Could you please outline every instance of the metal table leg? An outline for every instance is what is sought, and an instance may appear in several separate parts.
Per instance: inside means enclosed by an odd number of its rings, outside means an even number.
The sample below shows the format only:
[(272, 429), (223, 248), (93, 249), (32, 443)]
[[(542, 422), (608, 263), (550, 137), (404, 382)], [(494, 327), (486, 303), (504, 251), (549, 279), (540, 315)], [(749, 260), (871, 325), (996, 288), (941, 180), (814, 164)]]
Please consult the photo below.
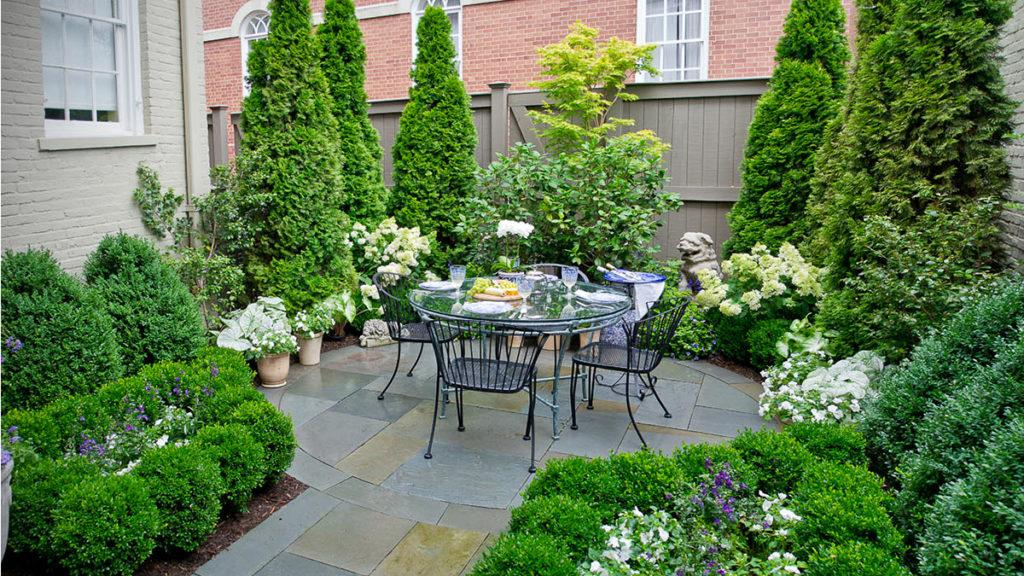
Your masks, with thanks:
[(557, 396), (561, 377), (561, 371), (565, 356), (571, 344), (573, 330), (570, 330), (562, 335), (556, 354), (554, 377), (552, 385), (552, 398), (550, 406), (552, 411), (553, 429), (552, 438), (557, 441), (560, 437), (559, 433), (558, 418), (559, 408)]

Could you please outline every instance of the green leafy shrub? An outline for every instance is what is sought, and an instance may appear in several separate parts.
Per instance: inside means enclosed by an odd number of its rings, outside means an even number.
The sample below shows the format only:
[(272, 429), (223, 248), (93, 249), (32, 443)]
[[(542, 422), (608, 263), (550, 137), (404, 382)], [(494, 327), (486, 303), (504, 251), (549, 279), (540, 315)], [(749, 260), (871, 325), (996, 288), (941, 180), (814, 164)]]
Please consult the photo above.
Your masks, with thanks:
[(550, 460), (543, 469), (538, 472), (523, 494), (524, 501), (540, 497), (562, 495), (571, 499), (584, 502), (600, 511), (602, 519), (613, 519), (619, 510), (615, 503), (618, 497), (618, 482), (612, 473), (608, 460), (603, 458), (587, 459), (575, 457)]
[(58, 461), (42, 458), (26, 460), (19, 460), (13, 470), (11, 482), (12, 496), (9, 521), (11, 527), (8, 544), (13, 551), (31, 554), (40, 558), (47, 558), (53, 549), (50, 534), (53, 526), (54, 516), (64, 492), (89, 479), (101, 475), (98, 467), (84, 459), (73, 459)]
[(741, 453), (730, 444), (721, 444), (699, 443), (680, 446), (673, 454), (673, 458), (676, 465), (680, 470), (683, 479), (692, 483), (707, 472), (707, 466), (709, 462), (714, 465), (730, 464), (733, 478), (748, 484), (753, 485), (755, 479), (754, 472), (744, 461)]
[[(334, 286), (333, 290), (309, 296), (314, 303), (347, 286), (355, 287), (350, 255), (343, 241), (350, 222), (342, 209), (346, 202), (342, 158), (337, 137), (338, 125), (332, 113), (334, 105), (329, 85), (321, 68), (321, 47), (312, 32), (310, 4), (301, 0), (272, 0), (268, 9), (274, 16), (269, 36), (252, 47), (247, 64), (252, 89), (243, 104), (243, 125), (245, 134), (236, 163), (238, 175), (237, 219), (245, 223), (245, 249), (238, 254), (252, 283), (250, 295), (277, 296), (288, 294), (294, 311), (305, 307), (292, 290), (304, 290), (311, 278), (317, 278), (317, 286)], [(300, 284), (286, 288), (275, 282), (279, 273), (288, 273), (287, 279)]]
[(746, 430), (732, 441), (731, 445), (739, 454), (743, 462), (754, 471), (755, 479), (754, 484), (762, 491), (771, 495), (782, 493), (790, 494), (797, 485), (806, 469), (814, 462), (814, 457), (792, 437), (769, 430), (756, 431)]
[(232, 420), (235, 410), (247, 403), (261, 401), (264, 397), (260, 391), (250, 385), (246, 387), (230, 388), (218, 392), (206, 400), (198, 408), (196, 417), (206, 424), (229, 424)]
[(462, 198), (470, 195), (474, 185), (476, 135), (467, 93), (455, 65), (456, 51), (451, 39), (451, 26), (447, 16), (441, 8), (428, 7), (418, 22), (416, 36), (417, 55), (411, 72), (412, 86), (409, 91), (409, 100), (402, 113), (392, 152), (394, 168), (391, 207), (398, 224), (404, 227), (418, 227), (425, 232), (435, 232), (443, 249), (454, 246), (453, 231)]
[(944, 486), (926, 516), (926, 526), (918, 553), (922, 573), (931, 576), (962, 574), (1012, 574), (1024, 571), (1024, 525), (1021, 521), (1021, 480), (1024, 476), (1024, 413), (1018, 408), (1002, 427), (994, 431), (967, 475)]
[(849, 576), (855, 574), (862, 576), (910, 576), (911, 572), (889, 553), (875, 546), (859, 542), (852, 542), (830, 546), (817, 550), (810, 557), (807, 562), (807, 569), (805, 573), (809, 576)]
[(777, 348), (776, 344), (789, 329), (791, 321), (783, 318), (772, 318), (756, 322), (747, 335), (747, 344), (750, 356), (750, 362), (753, 367), (759, 369), (766, 369), (783, 360)]
[(261, 464), (265, 459), (264, 449), (252, 436), (244, 426), (237, 424), (207, 426), (199, 430), (194, 439), (193, 444), (215, 459), (218, 463), (225, 490), (222, 500), (225, 507), (242, 512), (247, 511), (249, 501), (254, 490), (263, 484), (264, 474)]
[(263, 473), (266, 484), (276, 482), (290, 465), (297, 445), (291, 419), (262, 398), (261, 401), (248, 401), (238, 406), (231, 415), (229, 422), (244, 425), (256, 441), (264, 447)]
[(141, 213), (144, 227), (159, 238), (163, 240), (174, 228), (175, 216), (185, 197), (175, 194), (173, 188), (163, 191), (157, 172), (143, 163), (139, 163), (136, 172), (140, 185), (133, 191), (133, 198), (138, 205)]
[(148, 241), (122, 233), (104, 238), (85, 264), (84, 273), (86, 280), (102, 298), (105, 310), (112, 318), (126, 372), (133, 374), (147, 364), (163, 360), (182, 360), (191, 358), (205, 343), (204, 327), (197, 303), (172, 268), (162, 261), (156, 249)]
[(891, 501), (882, 488), (881, 479), (864, 468), (828, 462), (816, 462), (808, 466), (792, 495), (794, 508), (803, 518), (794, 528), (793, 533), (796, 552), (805, 555), (832, 544), (863, 542), (877, 547), (894, 558), (899, 558), (905, 549), (902, 536), (893, 525), (885, 506)]
[(675, 334), (673, 336), (670, 346), (672, 357), (683, 360), (696, 360), (708, 357), (717, 350), (718, 340), (713, 326), (702, 311), (695, 304), (689, 303), (686, 309)]
[(577, 568), (566, 552), (563, 546), (550, 536), (542, 534), (530, 534), (506, 533), (501, 536), (470, 572), (470, 576), (507, 576), (511, 575), (522, 576), (578, 576)]
[(865, 440), (863, 435), (855, 426), (844, 424), (824, 422), (803, 422), (789, 425), (785, 428), (784, 433), (793, 438), (813, 455), (823, 460), (836, 463), (844, 463), (856, 466), (866, 465), (867, 461), (865, 450)]
[(96, 294), (62, 271), (51, 255), (46, 251), (30, 250), (20, 253), (5, 251), (2, 263), (2, 312), (3, 335), (12, 342), (3, 349), (3, 410), (8, 411), (15, 408), (36, 408), (68, 395), (87, 393), (120, 376), (122, 368), (117, 341), (110, 317), (104, 310)]
[(364, 89), (366, 52), (352, 0), (327, 0), (324, 9), (324, 21), (317, 29), (316, 33), (322, 49), (321, 66), (329, 84), (334, 103), (333, 114), (338, 123), (339, 148), (342, 156), (346, 204), (343, 208), (350, 217), (360, 222), (376, 223), (384, 218), (388, 201), (388, 192), (385, 186), (380, 162), (383, 154), (377, 134), (369, 119), (367, 97)]
[(896, 483), (895, 471), (904, 453), (914, 450), (920, 423), (932, 405), (955, 391), (982, 366), (992, 364), (995, 357), (1024, 331), (1024, 284), (1012, 276), (993, 295), (979, 298), (947, 322), (941, 330), (924, 339), (913, 351), (909, 361), (885, 373), (877, 384), (878, 396), (865, 404), (861, 427), (866, 437), (868, 456), (874, 468)]
[(82, 482), (68, 490), (53, 513), (52, 548), (54, 556), (71, 575), (131, 575), (149, 556), (155, 545), (155, 538), (161, 527), (159, 513), (143, 482), (134, 476), (96, 476)]
[(21, 437), (31, 440), (31, 445), (40, 456), (57, 459), (67, 452), (76, 450), (83, 434), (92, 437), (103, 437), (113, 424), (109, 409), (96, 395), (61, 398), (38, 410), (14, 410), (4, 416), (4, 427), (17, 426)]
[(586, 558), (589, 548), (598, 545), (603, 540), (602, 519), (599, 511), (586, 503), (563, 495), (554, 495), (535, 498), (512, 510), (509, 531), (513, 533), (530, 534), (547, 534), (562, 543), (573, 561), (579, 562)]
[(617, 481), (619, 494), (617, 499), (620, 511), (638, 508), (642, 511), (649, 511), (651, 507), (662, 508), (667, 500), (667, 495), (673, 492), (683, 480), (683, 474), (671, 458), (656, 452), (644, 450), (632, 453), (618, 453), (609, 458), (610, 471)]
[(999, 30), (1012, 14), (1010, 1), (986, 0), (966, 3), (930, 1), (892, 3), (868, 18), (868, 35), (858, 42), (858, 62), (848, 95), (843, 125), (820, 160), (810, 218), (822, 224), (812, 243), (815, 258), (829, 268), (819, 321), (838, 332), (836, 353), (844, 356), (858, 349), (875, 349), (893, 361), (904, 357), (924, 332), (955, 312), (990, 272), (999, 268), (998, 229), (993, 222), (1010, 178), (1003, 147), (1012, 130), (1011, 119), (1015, 106), (1006, 95), (999, 68)]
[(191, 446), (168, 446), (144, 453), (134, 475), (143, 480), (159, 511), (161, 528), (157, 539), (160, 546), (167, 551), (177, 550), (191, 552), (198, 548), (216, 528), (221, 508), (220, 499), (225, 489), (217, 462), (207, 452)]
[(299, 256), (274, 260), (267, 266), (259, 269), (254, 278), (261, 288), (263, 294), (268, 294), (283, 299), (288, 315), (293, 315), (299, 311), (308, 309), (340, 292), (351, 291), (357, 287), (357, 277), (351, 263), (339, 260), (331, 264), (332, 269), (339, 270), (337, 274), (326, 276), (317, 275), (318, 264), (310, 258), (307, 253)]
[(776, 46), (776, 66), (769, 84), (769, 90), (760, 97), (749, 132), (742, 169), (742, 188), (739, 200), (728, 214), (731, 235), (722, 248), (726, 254), (749, 251), (758, 241), (776, 250), (783, 242), (798, 242), (812, 229), (804, 212), (810, 193), (816, 153), (820, 145), (828, 140), (825, 134), (826, 128), (836, 117), (846, 80), (845, 67), (850, 55), (845, 32), (845, 16), (842, 3), (836, 0), (816, 1), (803, 0), (792, 4), (784, 25), (783, 34)]

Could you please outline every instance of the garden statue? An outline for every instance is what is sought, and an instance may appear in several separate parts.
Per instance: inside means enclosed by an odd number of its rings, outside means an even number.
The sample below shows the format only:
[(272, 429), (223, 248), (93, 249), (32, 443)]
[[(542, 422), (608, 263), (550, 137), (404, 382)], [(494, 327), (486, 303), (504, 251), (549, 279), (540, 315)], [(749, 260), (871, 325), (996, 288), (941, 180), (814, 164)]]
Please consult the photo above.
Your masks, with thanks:
[(394, 342), (390, 337), (387, 325), (383, 320), (375, 319), (370, 319), (364, 325), (362, 334), (360, 337), (360, 345), (368, 348), (381, 346), (390, 344)]
[(714, 271), (718, 276), (722, 275), (721, 268), (718, 262), (713, 240), (708, 234), (699, 232), (685, 232), (676, 246), (680, 253), (681, 262), (679, 290), (684, 291), (689, 291), (691, 285), (696, 279), (698, 271), (706, 269)]

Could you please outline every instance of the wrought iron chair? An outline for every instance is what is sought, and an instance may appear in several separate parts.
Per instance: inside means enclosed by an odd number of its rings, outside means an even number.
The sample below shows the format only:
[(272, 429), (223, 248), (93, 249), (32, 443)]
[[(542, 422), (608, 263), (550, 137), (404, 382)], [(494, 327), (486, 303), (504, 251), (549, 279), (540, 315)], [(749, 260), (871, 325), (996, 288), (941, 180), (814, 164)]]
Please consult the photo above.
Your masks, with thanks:
[(402, 342), (420, 344), (420, 348), (414, 363), (406, 376), (410, 378), (422, 355), (424, 346), (430, 342), (429, 330), (411, 304), (408, 298), (409, 292), (418, 285), (412, 277), (388, 272), (379, 272), (373, 275), (372, 281), (379, 293), (383, 306), (383, 318), (388, 327), (390, 337), (398, 343), (398, 348), (395, 366), (390, 379), (378, 396), (378, 400), (383, 400), (385, 393), (393, 382), (397, 373), (401, 360)]
[[(463, 394), (466, 390), (484, 392), (510, 394), (528, 390), (529, 406), (526, 428), (523, 439), (531, 441), (531, 458), (529, 472), (535, 472), (535, 442), (534, 419), (536, 400), (537, 361), (547, 335), (511, 326), (496, 324), (489, 320), (431, 320), (428, 327), (438, 366), (433, 417), (429, 442), (424, 458), (430, 459), (442, 394), (449, 393), (454, 394), (458, 418), (458, 431), (465, 431)], [(526, 337), (537, 337), (536, 345), (521, 345)]]
[[(554, 263), (537, 263), (535, 264), (526, 265), (528, 269), (536, 270), (545, 274), (549, 274), (561, 279), (561, 270), (564, 268), (569, 268), (573, 266)], [(580, 268), (578, 278), (579, 282), (589, 283), (590, 281), (587, 275)]]
[(577, 382), (583, 371), (587, 372), (588, 409), (593, 409), (594, 388), (598, 378), (597, 370), (601, 369), (624, 373), (627, 409), (632, 425), (643, 445), (647, 445), (637, 425), (631, 404), (631, 375), (635, 375), (640, 385), (639, 400), (643, 401), (648, 390), (654, 395), (664, 412), (665, 419), (672, 417), (656, 390), (657, 378), (652, 374), (666, 354), (689, 301), (685, 301), (661, 310), (654, 310), (642, 319), (630, 322), (624, 321), (623, 327), (627, 336), (626, 345), (600, 341), (581, 348), (573, 357), (573, 364), (570, 382), (571, 429), (577, 430), (576, 411), (576, 394)]

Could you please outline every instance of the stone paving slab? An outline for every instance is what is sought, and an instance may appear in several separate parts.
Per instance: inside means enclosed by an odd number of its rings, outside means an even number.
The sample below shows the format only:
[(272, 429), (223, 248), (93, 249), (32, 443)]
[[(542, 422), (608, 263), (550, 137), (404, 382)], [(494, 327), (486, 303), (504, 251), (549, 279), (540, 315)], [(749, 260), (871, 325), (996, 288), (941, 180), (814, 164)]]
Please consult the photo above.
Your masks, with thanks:
[[(700, 443), (720, 443), (728, 441), (727, 437), (651, 425), (645, 424), (638, 424), (650, 450), (668, 455), (672, 454), (676, 448), (685, 445)], [(634, 430), (630, 427), (626, 432), (616, 452), (635, 452), (641, 450), (643, 446)]]
[(354, 573), (331, 566), (300, 556), (284, 552), (272, 560), (258, 572), (255, 576), (356, 576)]
[[(458, 420), (454, 401), (449, 406), (448, 417), (444, 420), (438, 420), (435, 435), (435, 442), (454, 444), (470, 450), (475, 450), (510, 453), (528, 459), (530, 455), (531, 442), (523, 439), (526, 429), (527, 419), (526, 415), (470, 406), (466, 406), (464, 410), (465, 431), (458, 431)], [(535, 415), (536, 439), (536, 455), (542, 455), (552, 443), (550, 418), (545, 417), (539, 409)], [(423, 433), (429, 438), (429, 420)]]
[(318, 371), (312, 371), (299, 379), (290, 383), (287, 388), (287, 393), (294, 394), (328, 400), (339, 401), (374, 381), (377, 377), (364, 374), (353, 372), (322, 368)]
[(704, 360), (693, 362), (682, 362), (685, 366), (696, 370), (706, 375), (709, 375), (729, 384), (738, 384), (752, 382), (749, 378), (720, 366)]
[[(404, 372), (400, 372), (387, 390), (386, 395), (395, 394), (433, 401), (436, 388), (435, 377), (419, 367), (412, 377), (407, 377)], [(364, 389), (378, 393), (384, 390), (390, 378), (390, 373), (382, 375), (367, 385)]]
[(281, 398), (279, 405), (280, 410), (290, 416), (296, 429), (321, 413), (334, 406), (337, 402), (333, 400), (326, 400), (314, 397), (306, 396), (295, 393), (290, 393)]
[(378, 564), (384, 559), (415, 525), (412, 521), (387, 515), (342, 501), (288, 548), (288, 552), (363, 575), (369, 575)]
[(384, 400), (378, 400), (378, 392), (363, 389), (356, 392), (334, 405), (331, 410), (337, 412), (345, 413), (378, 420), (393, 422), (402, 417), (405, 413), (414, 408), (420, 403), (421, 399), (393, 393), (389, 390)]
[(629, 424), (628, 416), (624, 411), (608, 412), (596, 410), (586, 410), (585, 403), (581, 403), (577, 411), (578, 430), (566, 429), (552, 448), (560, 452), (575, 455), (584, 456), (589, 458), (607, 456), (618, 446)]
[(376, 435), (335, 465), (339, 470), (370, 483), (379, 485), (399, 467), (411, 458), (417, 456), (422, 457), (427, 443), (427, 438), (414, 438), (393, 434), (390, 427)]
[(252, 576), (339, 505), (341, 501), (314, 489), (305, 491), (201, 567), (195, 572), (200, 576)]
[(655, 385), (659, 395), (672, 417), (665, 419), (664, 412), (653, 394), (648, 394), (643, 401), (633, 407), (634, 411), (634, 416), (637, 422), (678, 429), (686, 429), (703, 386), (688, 382), (681, 382), (666, 380), (660, 380)]
[(454, 503), (449, 505), (437, 524), (466, 530), (485, 533), (499, 533), (506, 530), (511, 515), (508, 509), (485, 508)]
[(416, 525), (373, 572), (371, 576), (456, 576), (460, 574), (487, 537), (486, 533), (476, 532), (420, 523)]
[(388, 515), (415, 521), (436, 524), (442, 517), (448, 505), (438, 500), (419, 497), (392, 491), (356, 478), (350, 478), (330, 488), (327, 493), (337, 498)]
[(299, 447), (287, 473), (301, 482), (318, 490), (325, 490), (347, 479), (350, 475), (315, 458)]
[(482, 558), (484, 554), (494, 543), (498, 537), (496, 534), (489, 534), (477, 549), (460, 576), (465, 576), (469, 574), (476, 563)]
[(710, 375), (705, 377), (696, 403), (701, 406), (756, 414), (758, 409), (758, 403), (748, 395), (733, 385), (728, 384)]
[(690, 422), (689, 430), (722, 436), (733, 437), (737, 435), (745, 429), (759, 430), (764, 428), (779, 429), (777, 424), (766, 421), (755, 413), (751, 413), (697, 406)]
[(327, 464), (334, 464), (347, 456), (378, 432), (386, 428), (389, 422), (327, 410), (297, 429), (296, 436), (300, 446), (309, 454)]

